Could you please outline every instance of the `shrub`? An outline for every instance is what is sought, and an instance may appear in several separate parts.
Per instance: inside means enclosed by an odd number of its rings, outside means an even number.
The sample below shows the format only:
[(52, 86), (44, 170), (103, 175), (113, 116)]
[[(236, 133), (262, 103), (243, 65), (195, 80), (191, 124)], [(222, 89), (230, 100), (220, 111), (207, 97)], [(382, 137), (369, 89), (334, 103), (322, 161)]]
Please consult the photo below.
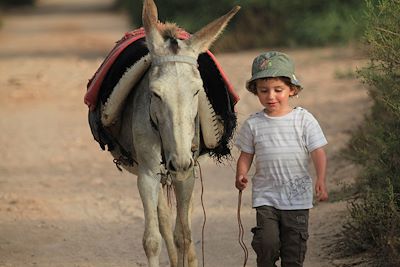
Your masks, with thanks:
[(359, 74), (368, 88), (373, 105), (371, 110), (358, 130), (354, 132), (344, 156), (363, 167), (356, 185), (360, 193), (359, 198), (351, 203), (349, 220), (345, 226), (345, 236), (350, 237), (347, 241), (348, 247), (354, 251), (370, 251), (378, 255), (379, 266), (400, 266), (400, 232), (398, 228), (400, 224), (400, 90), (400, 33), (399, 29), (400, 21), (400, 0), (380, 0), (376, 6), (369, 0), (367, 4), (367, 10), (366, 15), (368, 23), (365, 34), (365, 40), (370, 61), (369, 66), (360, 71)]
[(374, 262), (379, 266), (399, 266), (400, 262), (399, 256), (400, 238), (400, 230), (398, 226), (400, 225), (400, 214), (398, 208), (398, 194), (396, 195), (391, 184), (390, 179), (386, 179), (386, 188), (378, 190), (369, 190), (364, 193), (361, 199), (355, 199), (351, 201), (349, 207), (351, 219), (344, 226), (345, 242), (345, 246), (353, 253), (368, 251), (373, 254)]
[[(194, 32), (207, 23), (226, 12), (235, 5), (241, 5), (242, 9), (234, 18), (223, 37), (217, 41), (215, 48), (219, 50), (234, 50), (273, 46), (293, 46), (326, 45), (345, 43), (358, 38), (363, 30), (363, 10), (365, 5), (363, 1), (355, 0), (332, 0), (328, 1), (312, 0), (295, 1), (289, 0), (222, 0), (218, 1), (212, 0), (170, 0), (166, 1), (156, 1), (159, 11), (160, 21), (172, 21), (182, 26), (189, 32)], [(142, 0), (116, 0), (119, 5), (128, 10), (133, 24), (137, 28), (141, 23)]]
[(0, 0), (0, 6), (15, 6), (28, 5), (32, 5), (34, 4), (36, 0)]

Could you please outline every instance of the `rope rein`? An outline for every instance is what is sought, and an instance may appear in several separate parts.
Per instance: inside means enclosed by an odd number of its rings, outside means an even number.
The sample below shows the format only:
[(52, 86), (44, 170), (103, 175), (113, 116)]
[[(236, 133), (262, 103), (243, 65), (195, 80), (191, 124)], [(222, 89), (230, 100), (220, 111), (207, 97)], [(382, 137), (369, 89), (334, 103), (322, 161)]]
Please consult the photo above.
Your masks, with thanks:
[[(242, 248), (244, 252), (244, 258), (243, 267), (247, 267), (246, 266), (248, 260), (249, 252), (246, 245), (244, 241), (244, 233), (245, 233), (243, 224), (242, 224), (240, 212), (241, 211), (242, 195), (242, 190), (239, 190), (238, 198), (237, 217), (239, 229), (239, 233), (238, 237), (239, 243)], [(207, 219), (204, 202), (204, 183), (203, 179), (202, 170), (199, 162), (196, 159), (196, 165), (198, 166), (201, 185), (201, 196), (200, 194), (202, 208), (203, 210), (203, 221), (201, 237), (202, 257), (202, 266), (205, 267), (205, 252), (204, 245), (205, 227)], [(185, 239), (184, 241), (184, 247), (185, 245)]]
[(200, 163), (196, 160), (197, 165), (199, 170), (200, 175), (201, 187), (201, 203), (203, 211), (203, 217), (202, 234), (202, 239), (201, 237), (202, 243), (202, 266), (204, 267), (205, 265), (204, 241), (204, 237), (205, 227), (207, 219), (206, 214), (204, 203), (204, 197), (203, 199), (204, 194), (204, 190), (203, 177), (201, 168)]
[(239, 229), (239, 235), (238, 237), (239, 243), (242, 248), (244, 252), (244, 260), (243, 267), (245, 267), (247, 263), (249, 253), (247, 248), (243, 239), (244, 237), (244, 228), (242, 223), (240, 214), (242, 198), (242, 190), (239, 190), (238, 199), (237, 217), (238, 221)]
[[(237, 217), (239, 228), (239, 235), (238, 237), (239, 243), (242, 248), (244, 252), (244, 258), (243, 267), (246, 267), (248, 259), (249, 253), (248, 249), (244, 241), (244, 233), (245, 233), (243, 224), (242, 223), (240, 212), (241, 211), (242, 195), (242, 190), (239, 190), (238, 198)], [(202, 266), (205, 267), (204, 237), (205, 227), (207, 219), (206, 214), (204, 203), (204, 188), (203, 177), (201, 168), (200, 164), (197, 160), (196, 162), (199, 170), (200, 175), (201, 187), (201, 203), (203, 211), (203, 217), (202, 234)]]

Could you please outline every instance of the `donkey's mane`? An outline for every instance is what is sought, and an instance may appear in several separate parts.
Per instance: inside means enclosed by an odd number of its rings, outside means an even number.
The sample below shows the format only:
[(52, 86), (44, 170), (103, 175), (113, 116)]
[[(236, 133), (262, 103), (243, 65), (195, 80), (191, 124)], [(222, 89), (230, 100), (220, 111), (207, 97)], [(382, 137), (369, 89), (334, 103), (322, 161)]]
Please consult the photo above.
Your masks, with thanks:
[(177, 41), (179, 33), (183, 30), (174, 23), (170, 23), (166, 22), (168, 23), (162, 24), (163, 23), (158, 24), (159, 29), (162, 36), (166, 41), (169, 40), (169, 47), (174, 54), (177, 54), (179, 50), (180, 49)]
[(172, 38), (177, 39), (178, 37), (178, 33), (183, 30), (176, 25), (178, 24), (166, 22), (165, 24), (163, 23), (159, 23), (158, 26), (160, 33), (163, 37), (164, 39), (168, 39)]

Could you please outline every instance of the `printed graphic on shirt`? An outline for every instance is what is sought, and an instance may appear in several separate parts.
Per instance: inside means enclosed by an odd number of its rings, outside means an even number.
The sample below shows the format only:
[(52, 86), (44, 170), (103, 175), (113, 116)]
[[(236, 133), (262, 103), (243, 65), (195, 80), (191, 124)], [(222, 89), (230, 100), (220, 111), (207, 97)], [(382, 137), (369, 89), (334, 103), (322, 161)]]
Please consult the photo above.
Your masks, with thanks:
[(311, 189), (312, 191), (312, 181), (310, 177), (309, 176), (305, 176), (301, 177), (296, 176), (293, 180), (290, 180), (285, 184), (288, 190), (287, 189), (288, 195), (288, 199), (291, 204), (295, 204), (291, 202), (293, 201), (291, 200), (298, 199), (302, 196), (306, 195), (309, 191)]

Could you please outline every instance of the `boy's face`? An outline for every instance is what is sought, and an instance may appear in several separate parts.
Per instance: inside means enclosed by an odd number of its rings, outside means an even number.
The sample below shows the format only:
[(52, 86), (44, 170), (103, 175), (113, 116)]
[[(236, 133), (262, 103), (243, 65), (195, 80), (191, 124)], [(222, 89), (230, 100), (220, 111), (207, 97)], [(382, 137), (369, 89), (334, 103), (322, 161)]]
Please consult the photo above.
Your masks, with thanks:
[(265, 112), (270, 116), (282, 116), (290, 112), (292, 109), (289, 105), (289, 97), (294, 95), (295, 92), (294, 89), (285, 84), (284, 82), (277, 78), (270, 78), (266, 79), (260, 79), (256, 80), (256, 87), (257, 95), (261, 104), (265, 107)]

